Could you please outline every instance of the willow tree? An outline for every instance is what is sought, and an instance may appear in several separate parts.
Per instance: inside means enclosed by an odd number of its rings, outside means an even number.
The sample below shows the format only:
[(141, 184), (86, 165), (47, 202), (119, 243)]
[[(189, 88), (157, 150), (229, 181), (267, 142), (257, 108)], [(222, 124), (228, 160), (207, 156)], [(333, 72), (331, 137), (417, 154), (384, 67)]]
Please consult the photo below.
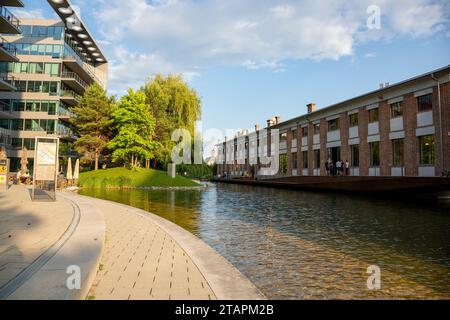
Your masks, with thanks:
[(195, 127), (195, 122), (201, 118), (201, 99), (195, 90), (191, 88), (183, 79), (181, 75), (176, 76), (172, 75), (166, 76), (158, 75), (148, 82), (143, 89), (146, 96), (146, 103), (150, 106), (153, 116), (156, 120), (155, 133), (155, 139), (161, 143), (160, 147), (155, 152), (155, 156), (154, 167), (157, 167), (157, 162), (164, 165), (170, 161), (171, 150), (175, 146), (175, 142), (171, 142), (171, 136), (174, 130), (179, 129), (186, 129), (191, 133), (191, 137), (194, 137)]
[(109, 97), (104, 89), (99, 84), (95, 83), (87, 88), (78, 105), (70, 109), (74, 115), (70, 120), (76, 131), (80, 136), (74, 145), (76, 150), (81, 153), (87, 158), (95, 163), (95, 170), (98, 170), (100, 156), (111, 137), (110, 123), (112, 110), (115, 103), (115, 97)]
[(150, 108), (146, 103), (146, 98), (143, 91), (139, 91), (135, 92), (130, 88), (128, 94), (122, 97), (120, 102), (116, 105), (112, 113), (112, 118), (111, 123), (115, 134), (112, 140), (108, 143), (108, 147), (112, 152), (112, 160), (115, 162), (122, 161), (129, 164), (132, 167), (138, 167), (141, 163), (141, 161), (145, 161), (146, 167), (150, 167), (150, 160), (154, 158), (154, 152), (161, 146), (154, 138), (155, 120)]

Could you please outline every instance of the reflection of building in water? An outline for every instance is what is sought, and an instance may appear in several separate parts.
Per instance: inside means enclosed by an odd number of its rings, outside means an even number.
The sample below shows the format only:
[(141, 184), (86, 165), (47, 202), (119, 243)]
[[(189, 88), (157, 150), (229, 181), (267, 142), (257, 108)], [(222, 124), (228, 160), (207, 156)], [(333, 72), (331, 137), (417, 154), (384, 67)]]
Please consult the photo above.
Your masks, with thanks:
[(378, 90), (317, 110), (315, 104), (309, 104), (307, 113), (296, 118), (283, 122), (277, 117), (267, 121), (267, 127), (263, 130), (257, 125), (254, 132), (239, 133), (235, 138), (217, 145), (218, 155), (218, 175), (226, 173), (230, 176), (241, 176), (261, 168), (262, 159), (275, 154), (273, 129), (279, 130), (279, 167), (278, 176), (327, 176), (326, 162), (348, 161), (349, 175), (358, 176), (440, 176), (443, 170), (450, 170), (450, 106), (449, 102), (450, 82), (450, 65), (393, 85), (384, 85)]
[[(69, 155), (72, 149), (71, 145), (75, 138), (69, 122), (71, 114), (68, 108), (77, 105), (87, 86), (95, 82), (106, 88), (108, 65), (105, 57), (84, 23), (67, 24), (74, 19), (79, 20), (68, 1), (48, 1), (61, 20), (23, 19), (12, 18), (9, 27), (0, 29), (3, 34), (0, 43), (0, 91), (0, 145), (6, 145), (8, 155), (11, 159), (11, 171), (20, 170), (20, 161), (21, 149), (28, 148), (29, 168), (33, 168), (33, 161), (36, 137), (59, 137), (61, 141), (61, 150)], [(22, 6), (21, 1), (7, 1), (15, 4)], [(0, 28), (7, 23), (0, 19)]]

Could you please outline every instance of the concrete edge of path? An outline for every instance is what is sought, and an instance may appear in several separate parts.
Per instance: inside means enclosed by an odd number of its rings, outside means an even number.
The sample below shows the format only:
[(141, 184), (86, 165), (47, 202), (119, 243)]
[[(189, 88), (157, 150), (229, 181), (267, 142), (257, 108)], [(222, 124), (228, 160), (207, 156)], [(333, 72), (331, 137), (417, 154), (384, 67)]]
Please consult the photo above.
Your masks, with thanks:
[[(267, 299), (254, 284), (237, 269), (232, 264), (203, 241), (191, 233), (177, 225), (161, 217), (144, 210), (139, 209), (126, 205), (106, 200), (94, 198), (95, 200), (107, 202), (121, 207), (128, 211), (148, 218), (156, 224), (177, 242), (180, 246), (190, 257), (205, 278), (218, 300), (265, 300)], [(85, 196), (78, 196), (85, 199), (92, 198)]]
[[(74, 201), (72, 196), (67, 194), (57, 193), (60, 197), (71, 203), (75, 210), (79, 210), (79, 219), (78, 223), (73, 230), (69, 231), (70, 227), (66, 232), (71, 232), (70, 236), (66, 234), (66, 239), (44, 265), (40, 268), (14, 292), (6, 299), (11, 300), (75, 300), (84, 299), (87, 295), (92, 285), (99, 267), (100, 261), (104, 247), (106, 226), (102, 212), (89, 202), (83, 199), (77, 199)], [(68, 282), (73, 285), (78, 285), (72, 276), (75, 274), (78, 266), (81, 274), (80, 283), (80, 288), (69, 289), (67, 285)]]

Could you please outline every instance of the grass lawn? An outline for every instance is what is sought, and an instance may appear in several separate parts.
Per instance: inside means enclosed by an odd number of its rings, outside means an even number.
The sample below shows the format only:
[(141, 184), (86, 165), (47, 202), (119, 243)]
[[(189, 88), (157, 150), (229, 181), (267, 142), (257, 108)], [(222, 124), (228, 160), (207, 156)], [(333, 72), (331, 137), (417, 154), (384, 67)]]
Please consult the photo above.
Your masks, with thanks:
[(176, 178), (170, 178), (165, 171), (160, 171), (152, 169), (146, 169), (140, 168), (135, 170), (131, 170), (121, 167), (102, 170), (84, 172), (80, 174), (79, 185), (82, 187), (105, 188), (138, 187), (184, 187), (199, 186), (197, 183), (191, 180), (177, 175)]

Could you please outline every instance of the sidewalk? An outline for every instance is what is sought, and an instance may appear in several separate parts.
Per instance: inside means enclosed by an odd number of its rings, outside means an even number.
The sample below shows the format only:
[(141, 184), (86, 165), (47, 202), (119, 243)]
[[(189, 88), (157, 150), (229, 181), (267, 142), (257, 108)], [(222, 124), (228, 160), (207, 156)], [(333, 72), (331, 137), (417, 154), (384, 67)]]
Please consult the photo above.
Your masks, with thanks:
[(0, 192), (0, 289), (8, 283), (28, 267), (40, 256), (50, 248), (61, 236), (66, 231), (72, 220), (74, 212), (71, 204), (63, 200), (59, 200), (56, 202), (42, 202), (38, 204), (31, 201), (29, 190), (23, 186), (14, 185), (7, 192)]

